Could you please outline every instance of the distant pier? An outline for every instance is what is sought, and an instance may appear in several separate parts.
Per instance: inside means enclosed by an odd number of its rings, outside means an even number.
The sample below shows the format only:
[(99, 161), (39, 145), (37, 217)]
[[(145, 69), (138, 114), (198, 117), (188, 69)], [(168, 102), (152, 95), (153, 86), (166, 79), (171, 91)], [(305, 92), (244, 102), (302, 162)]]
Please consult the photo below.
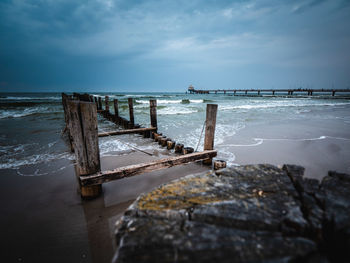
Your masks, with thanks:
[(191, 86), (187, 89), (190, 94), (230, 94), (236, 96), (237, 95), (243, 96), (256, 95), (260, 96), (261, 95), (274, 95), (272, 96), (280, 95), (287, 96), (299, 95), (303, 95), (312, 96), (314, 93), (335, 96), (336, 93), (350, 93), (350, 89), (301, 89), (303, 88), (295, 89), (228, 89), (206, 90), (198, 90)]

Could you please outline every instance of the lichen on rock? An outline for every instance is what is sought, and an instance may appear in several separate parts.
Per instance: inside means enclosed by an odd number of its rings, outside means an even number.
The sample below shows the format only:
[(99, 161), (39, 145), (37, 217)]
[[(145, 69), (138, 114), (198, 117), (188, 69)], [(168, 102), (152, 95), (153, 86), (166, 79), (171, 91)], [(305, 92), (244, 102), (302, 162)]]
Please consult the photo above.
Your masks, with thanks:
[[(216, 260), (222, 262), (283, 262), (298, 261), (309, 262), (345, 260), (349, 259), (350, 229), (350, 176), (342, 174), (331, 173), (320, 183), (314, 180), (303, 178), (303, 167), (286, 165), (282, 169), (271, 165), (247, 165), (223, 169), (212, 173), (191, 175), (160, 186), (148, 193), (141, 195), (128, 209), (119, 223), (116, 235), (117, 249), (113, 262), (212, 262)], [(341, 244), (337, 239), (341, 233)]]

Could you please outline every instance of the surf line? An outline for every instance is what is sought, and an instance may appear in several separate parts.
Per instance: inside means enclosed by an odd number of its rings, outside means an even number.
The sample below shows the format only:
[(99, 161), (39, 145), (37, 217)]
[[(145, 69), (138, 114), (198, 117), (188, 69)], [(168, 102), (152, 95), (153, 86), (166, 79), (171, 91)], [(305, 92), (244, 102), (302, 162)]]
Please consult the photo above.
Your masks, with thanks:
[(260, 145), (265, 141), (312, 141), (328, 139), (332, 139), (341, 140), (350, 141), (350, 138), (335, 137), (329, 136), (321, 136), (317, 138), (305, 138), (299, 139), (281, 138), (253, 138), (254, 142), (255, 141), (257, 142), (253, 144), (242, 144), (244, 145), (236, 144), (229, 144), (221, 145), (219, 146), (226, 147), (251, 147)]

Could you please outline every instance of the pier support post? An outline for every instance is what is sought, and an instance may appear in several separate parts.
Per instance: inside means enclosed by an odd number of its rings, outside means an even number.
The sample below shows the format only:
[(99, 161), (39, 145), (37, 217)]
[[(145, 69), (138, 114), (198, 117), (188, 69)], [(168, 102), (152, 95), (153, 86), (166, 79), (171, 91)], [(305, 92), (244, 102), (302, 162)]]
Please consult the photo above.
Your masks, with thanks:
[(133, 128), (134, 126), (134, 117), (133, 102), (133, 98), (128, 98), (129, 112), (130, 120), (130, 124), (129, 122), (130, 127), (128, 128)]
[(105, 96), (105, 111), (108, 112), (109, 112), (109, 96)]
[[(77, 178), (81, 176), (86, 176), (101, 171), (100, 164), (100, 160), (98, 140), (97, 119), (97, 112), (95, 104), (88, 102), (70, 101), (68, 102), (70, 113), (69, 111), (73, 143), (76, 161), (75, 170)], [(93, 198), (99, 196), (102, 192), (102, 185), (86, 186), (81, 186), (80, 181), (78, 179), (80, 190), (81, 198)]]
[[(150, 116), (151, 126), (157, 128), (157, 100), (150, 100)], [(157, 133), (157, 130), (156, 131)]]
[[(204, 146), (204, 150), (213, 150), (214, 148), (215, 126), (216, 128), (216, 118), (218, 105), (216, 104), (207, 104), (206, 113), (206, 122), (205, 133)], [(202, 162), (205, 164), (210, 164), (212, 163), (212, 159), (209, 159)]]

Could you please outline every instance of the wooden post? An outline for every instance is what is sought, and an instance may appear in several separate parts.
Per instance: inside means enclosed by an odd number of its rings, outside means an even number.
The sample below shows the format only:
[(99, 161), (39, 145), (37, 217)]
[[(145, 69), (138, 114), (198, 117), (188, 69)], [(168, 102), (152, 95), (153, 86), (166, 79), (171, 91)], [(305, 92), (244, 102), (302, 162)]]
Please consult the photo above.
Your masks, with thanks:
[(183, 144), (176, 144), (175, 147), (175, 151), (174, 149), (175, 153), (182, 153), (182, 150), (184, 146)]
[(226, 168), (226, 161), (222, 160), (215, 160), (214, 163), (214, 170), (218, 170), (221, 169)]
[(98, 97), (98, 105), (97, 109), (100, 110), (102, 110), (102, 98), (100, 97)]
[(187, 154), (192, 153), (194, 152), (194, 148), (190, 147), (183, 147), (182, 152), (183, 155)]
[(151, 125), (152, 127), (156, 127), (157, 128), (157, 100), (150, 100), (150, 117)]
[(119, 116), (118, 104), (118, 100), (116, 99), (115, 98), (113, 102), (114, 104), (115, 120), (116, 118), (116, 121)]
[[(206, 124), (205, 133), (204, 146), (204, 150), (213, 150), (214, 148), (215, 126), (216, 128), (216, 118), (218, 105), (216, 104), (207, 104), (206, 113)], [(203, 162), (206, 164), (211, 164), (212, 160), (210, 159), (206, 161)]]
[(70, 144), (70, 148), (71, 152), (74, 152), (74, 150), (72, 142), (72, 138), (70, 130), (70, 126), (69, 113), (68, 105), (69, 97), (64, 93), (62, 93), (62, 101), (64, 112), (65, 123), (66, 123), (65, 131), (67, 131), (69, 143)]
[(109, 96), (105, 96), (105, 109), (108, 113), (109, 111)]
[(128, 98), (129, 111), (130, 121), (130, 128), (133, 128), (134, 126), (134, 118), (133, 103), (133, 98)]
[(158, 144), (161, 145), (162, 144), (162, 140), (168, 138), (165, 136), (159, 136), (157, 140)]
[[(68, 103), (70, 112), (69, 112), (71, 124), (71, 129), (76, 160), (75, 169), (77, 177), (86, 176), (100, 171), (100, 161), (97, 126), (97, 112), (95, 104), (89, 102), (69, 101)], [(81, 186), (79, 179), (79, 184), (82, 198), (93, 198), (99, 196), (102, 191), (102, 185), (88, 186)]]
[(167, 149), (170, 150), (174, 148), (176, 143), (175, 141), (167, 141)]

